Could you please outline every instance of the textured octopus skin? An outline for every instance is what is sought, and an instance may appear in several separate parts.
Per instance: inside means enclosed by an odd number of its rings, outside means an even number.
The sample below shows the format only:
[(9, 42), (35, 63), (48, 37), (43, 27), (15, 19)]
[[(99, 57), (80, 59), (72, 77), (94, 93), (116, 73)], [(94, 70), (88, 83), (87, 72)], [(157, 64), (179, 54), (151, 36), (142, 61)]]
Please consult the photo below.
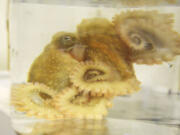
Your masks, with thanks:
[(88, 47), (86, 50), (85, 56), (84, 56), (86, 60), (96, 61), (97, 60), (102, 61), (109, 64), (111, 66), (116, 67), (120, 74), (122, 76), (125, 78), (129, 77), (134, 76), (134, 72), (132, 64), (130, 60), (129, 59), (129, 52), (130, 52), (126, 46), (125, 46), (123, 41), (119, 38), (114, 28), (112, 23), (108, 20), (104, 18), (93, 18), (91, 19), (86, 19), (81, 22), (78, 26), (78, 35), (82, 43), (87, 45)]
[(32, 65), (30, 69), (28, 78), (28, 82), (37, 82), (42, 83), (48, 86), (53, 89), (58, 91), (70, 85), (69, 78), (69, 72), (73, 66), (74, 66), (79, 62), (72, 57), (71, 56), (69, 52), (65, 52), (68, 48), (63, 49), (58, 47), (61, 46), (60, 42), (58, 41), (59, 39), (64, 33), (59, 33), (61, 34), (57, 34), (51, 42), (51, 43), (46, 46), (44, 50), (35, 60)]
[(162, 64), (162, 62), (172, 61), (176, 56), (180, 54), (180, 37), (179, 33), (176, 32), (173, 27), (174, 23), (174, 18), (173, 14), (165, 13), (161, 13), (156, 10), (148, 11), (140, 10), (136, 10), (134, 11), (130, 11), (122, 12), (121, 14), (114, 16), (113, 21), (116, 30), (119, 37), (123, 40), (130, 51), (130, 55), (129, 55), (132, 63), (143, 64), (151, 65), (154, 64)]

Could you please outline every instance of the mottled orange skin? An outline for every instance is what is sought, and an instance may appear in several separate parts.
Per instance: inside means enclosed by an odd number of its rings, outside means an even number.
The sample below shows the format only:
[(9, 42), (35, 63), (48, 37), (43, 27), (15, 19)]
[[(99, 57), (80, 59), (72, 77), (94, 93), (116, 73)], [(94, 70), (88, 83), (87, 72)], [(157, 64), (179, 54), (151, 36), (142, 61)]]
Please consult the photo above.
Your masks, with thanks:
[[(107, 108), (110, 102), (109, 101), (112, 97), (122, 95), (129, 94), (139, 90), (139, 83), (135, 76), (133, 67), (132, 63), (129, 58), (129, 51), (127, 48), (117, 35), (115, 30), (113, 24), (106, 19), (100, 18), (94, 18), (81, 23), (78, 27), (77, 37), (75, 33), (69, 33), (61, 32), (55, 35), (50, 43), (46, 46), (44, 50), (35, 60), (32, 65), (30, 69), (28, 78), (28, 82), (38, 83), (42, 83), (48, 86), (52, 89), (58, 91), (59, 94), (62, 89), (62, 96), (58, 96), (55, 101), (51, 101), (54, 103), (54, 108), (58, 107), (59, 111), (62, 113), (69, 118), (77, 118), (81, 117), (86, 118), (101, 119), (105, 116), (107, 112)], [(83, 71), (79, 67), (76, 75), (73, 79), (82, 78), (82, 82), (77, 85), (71, 79), (72, 79), (73, 69), (82, 62), (83, 64), (88, 63), (87, 61), (95, 62), (104, 63), (103, 67), (110, 67), (107, 69), (111, 72), (104, 72), (103, 69), (100, 75), (93, 71), (97, 70), (97, 72), (99, 67), (95, 68), (92, 72), (86, 72), (91, 69), (88, 64), (85, 66), (89, 67)], [(88, 75), (93, 78), (101, 75), (102, 73), (104, 76), (99, 81), (97, 78), (97, 83), (103, 84), (99, 87), (93, 83), (90, 83), (96, 87), (91, 90), (90, 87), (91, 86), (83, 87), (80, 92), (81, 84), (89, 82), (84, 79), (84, 75)], [(70, 106), (66, 105), (66, 96), (75, 99), (69, 102), (74, 102), (74, 109)], [(109, 78), (107, 77), (103, 83), (101, 81), (106, 74), (110, 76)], [(66, 91), (66, 87), (71, 91), (65, 95)], [(95, 93), (91, 92), (96, 88)], [(82, 77), (77, 75), (82, 73)], [(58, 102), (60, 104), (55, 104)], [(66, 108), (61, 108), (64, 106)], [(108, 104), (105, 102), (108, 101)], [(89, 105), (93, 105), (89, 107)]]
[(60, 35), (56, 37), (52, 40), (50, 44), (47, 45), (42, 53), (36, 58), (31, 67), (29, 73), (28, 78), (28, 82), (35, 82), (42, 83), (48, 86), (53, 89), (58, 91), (70, 85), (69, 78), (69, 73), (73, 67), (74, 66), (78, 63), (73, 57), (71, 57), (70, 53), (62, 51), (59, 47), (61, 45), (58, 40), (59, 36), (61, 36), (61, 32)]
[[(135, 74), (134, 73), (132, 65), (128, 59), (128, 53), (124, 48), (119, 45), (119, 40), (118, 40), (114, 38), (108, 37), (110, 36), (105, 36), (101, 35), (99, 36), (95, 35), (95, 37), (90, 39), (87, 44), (92, 48), (96, 49), (100, 51), (99, 53), (101, 53), (108, 58), (108, 60), (112, 65), (110, 66), (115, 66), (120, 73), (122, 77), (126, 78), (131, 76)], [(119, 46), (117, 49), (116, 46)], [(94, 57), (96, 56), (91, 56)], [(118, 49), (120, 50), (117, 50)]]
[[(129, 59), (130, 54), (128, 48), (125, 46), (123, 41), (119, 39), (118, 35), (117, 35), (115, 30), (113, 24), (106, 19), (102, 18), (92, 18), (94, 19), (89, 19), (82, 21), (82, 22), (78, 27), (78, 34), (82, 43), (87, 45), (89, 48), (90, 51), (92, 49), (98, 51), (95, 53), (88, 53), (88, 49), (87, 52), (85, 54), (87, 55), (89, 59), (95, 60), (98, 57), (106, 57), (106, 61), (103, 62), (107, 63), (111, 63), (111, 67), (112, 66), (116, 67), (123, 79), (124, 78), (130, 77), (134, 75), (134, 72), (132, 64)], [(103, 54), (101, 56), (98, 54), (96, 54), (99, 53)], [(103, 58), (99, 58), (100, 60), (105, 59)]]
[(157, 10), (148, 11), (140, 10), (136, 10), (134, 11), (130, 11), (122, 12), (121, 14), (114, 16), (113, 20), (114, 28), (116, 31), (118, 36), (123, 40), (125, 44), (128, 48), (131, 51), (129, 56), (132, 63), (151, 65), (156, 64), (161, 64), (164, 62), (172, 61), (176, 56), (180, 54), (180, 35), (174, 29), (174, 18), (173, 14), (165, 13), (158, 12)]

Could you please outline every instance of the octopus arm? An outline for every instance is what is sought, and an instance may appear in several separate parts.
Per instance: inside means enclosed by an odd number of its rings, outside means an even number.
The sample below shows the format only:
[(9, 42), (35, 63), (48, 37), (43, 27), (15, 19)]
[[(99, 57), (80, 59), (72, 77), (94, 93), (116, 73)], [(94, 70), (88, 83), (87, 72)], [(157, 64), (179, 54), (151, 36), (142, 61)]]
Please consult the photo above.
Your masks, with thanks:
[(180, 36), (173, 28), (173, 22), (174, 20), (172, 19), (173, 15), (171, 14), (163, 14), (156, 11), (143, 11), (139, 10), (141, 11), (128, 11), (114, 17), (114, 21), (116, 31), (120, 38), (124, 41), (126, 45), (129, 49), (131, 51), (130, 56), (131, 61), (134, 62), (138, 64), (160, 64), (163, 62), (169, 61), (174, 59), (176, 55), (180, 55)]
[(24, 84), (18, 84), (12, 87), (11, 104), (16, 108), (14, 109), (21, 112), (25, 112), (25, 115), (29, 116), (33, 116), (37, 118), (41, 118), (46, 119), (53, 120), (61, 118), (64, 116), (57, 111), (56, 111), (51, 104), (51, 102), (53, 98), (57, 93), (48, 87), (43, 84), (36, 83), (36, 84), (31, 83), (28, 83)]
[[(107, 116), (107, 106), (108, 106), (110, 101), (103, 97), (91, 97), (87, 98), (88, 95), (84, 95), (79, 93), (76, 89), (77, 88), (69, 88), (65, 89), (56, 96), (54, 100), (54, 104), (55, 108), (65, 115), (67, 117), (73, 118), (88, 119), (102, 119), (106, 114)], [(86, 96), (85, 98), (83, 97)], [(88, 102), (87, 100), (88, 98)]]
[(118, 74), (117, 71), (107, 65), (103, 63), (85, 62), (87, 63), (82, 63), (77, 66), (72, 71), (70, 76), (70, 80), (77, 89), (78, 87), (78, 91), (82, 92), (89, 93), (94, 96), (100, 96), (111, 97), (121, 95), (129, 94), (137, 91), (140, 89), (139, 86), (140, 83), (139, 82), (136, 78), (135, 76), (126, 79)]

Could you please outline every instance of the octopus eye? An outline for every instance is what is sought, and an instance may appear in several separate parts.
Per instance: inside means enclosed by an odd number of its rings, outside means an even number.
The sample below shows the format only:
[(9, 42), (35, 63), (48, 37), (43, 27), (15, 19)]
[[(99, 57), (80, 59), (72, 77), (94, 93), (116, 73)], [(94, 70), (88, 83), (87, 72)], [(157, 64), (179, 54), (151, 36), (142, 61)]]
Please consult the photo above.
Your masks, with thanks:
[(68, 36), (65, 36), (63, 37), (64, 41), (68, 41), (66, 42), (70, 41), (71, 43), (72, 37), (67, 35)]
[(70, 35), (65, 35), (60, 38), (61, 46), (63, 48), (68, 48), (73, 46), (76, 42), (76, 38), (74, 36)]

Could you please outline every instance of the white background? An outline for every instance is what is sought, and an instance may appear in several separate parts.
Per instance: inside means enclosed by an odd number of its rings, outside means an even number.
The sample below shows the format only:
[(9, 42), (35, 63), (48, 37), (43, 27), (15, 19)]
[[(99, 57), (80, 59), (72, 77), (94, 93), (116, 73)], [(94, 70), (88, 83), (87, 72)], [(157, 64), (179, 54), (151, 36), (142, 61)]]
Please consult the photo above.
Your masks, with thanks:
[(0, 70), (6, 70), (7, 68), (7, 40), (6, 25), (6, 10), (7, 4), (6, 6), (7, 0), (0, 0)]

